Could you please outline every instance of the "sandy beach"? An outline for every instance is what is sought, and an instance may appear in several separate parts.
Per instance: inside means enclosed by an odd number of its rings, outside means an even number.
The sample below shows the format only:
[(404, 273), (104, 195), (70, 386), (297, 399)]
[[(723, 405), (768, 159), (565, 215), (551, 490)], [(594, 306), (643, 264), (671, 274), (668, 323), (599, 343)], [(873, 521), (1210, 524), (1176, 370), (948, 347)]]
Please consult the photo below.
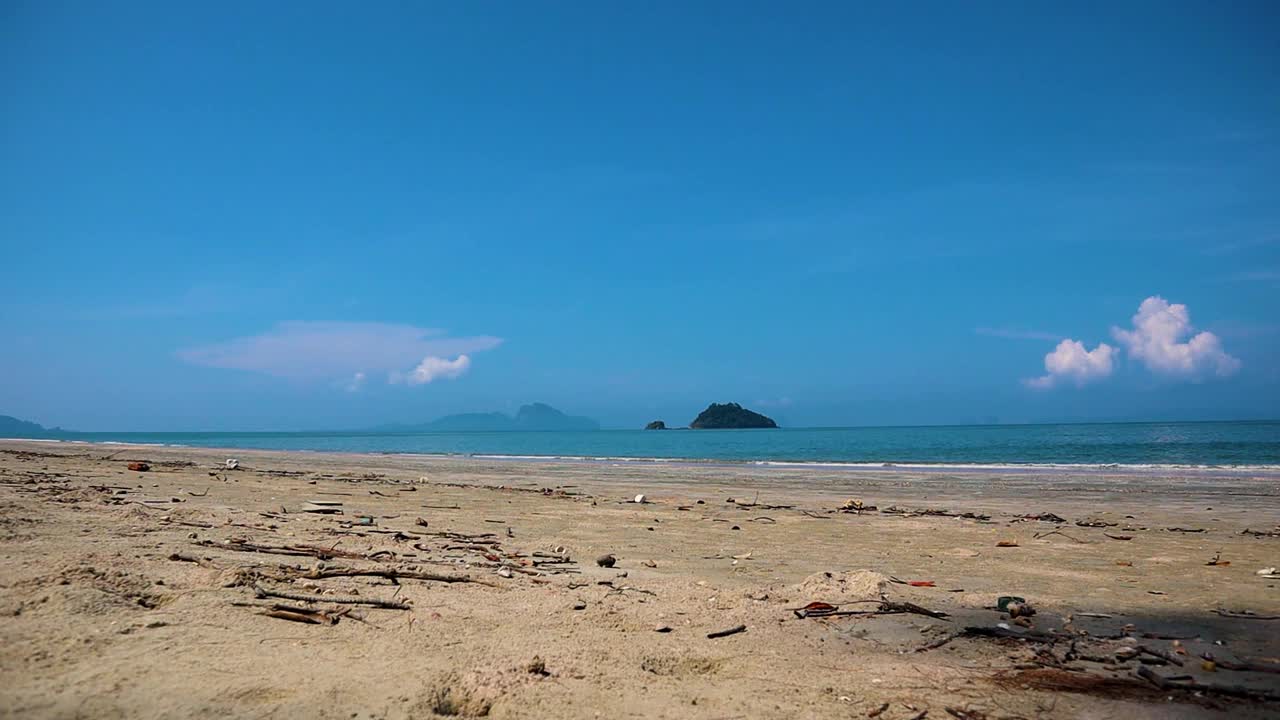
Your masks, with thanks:
[(520, 461), (2, 441), (0, 462), (0, 716), (30, 718), (127, 717), (530, 718), (1109, 718), (1275, 717), (1280, 711), (1280, 580), (1258, 572), (1280, 564), (1280, 478), (1251, 472), (921, 471)]

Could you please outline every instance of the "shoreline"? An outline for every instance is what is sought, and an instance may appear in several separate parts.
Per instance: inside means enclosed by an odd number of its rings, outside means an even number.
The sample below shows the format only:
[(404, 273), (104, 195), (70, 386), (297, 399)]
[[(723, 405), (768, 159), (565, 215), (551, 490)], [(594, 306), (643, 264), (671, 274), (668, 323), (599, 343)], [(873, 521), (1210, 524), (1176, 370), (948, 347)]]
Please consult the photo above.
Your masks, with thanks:
[(1252, 477), (1280, 479), (1280, 464), (1255, 464), (1231, 465), (1152, 463), (1067, 463), (1033, 462), (1022, 463), (882, 461), (823, 461), (760, 459), (743, 460), (729, 459), (638, 456), (598, 456), (565, 454), (441, 453), (386, 451), (245, 447), (167, 443), (150, 443), (104, 440), (84, 440), (44, 438), (0, 438), (0, 443), (36, 443), (137, 448), (184, 449), (232, 453), (261, 452), (302, 453), (322, 455), (417, 458), (442, 460), (547, 463), (576, 463), (596, 465), (625, 464), (641, 467), (648, 465), (667, 467), (710, 467), (733, 468), (747, 466), (782, 470), (824, 470), (854, 473), (897, 471), (936, 474), (959, 473), (1008, 473), (1132, 475), (1191, 474), (1201, 477)]

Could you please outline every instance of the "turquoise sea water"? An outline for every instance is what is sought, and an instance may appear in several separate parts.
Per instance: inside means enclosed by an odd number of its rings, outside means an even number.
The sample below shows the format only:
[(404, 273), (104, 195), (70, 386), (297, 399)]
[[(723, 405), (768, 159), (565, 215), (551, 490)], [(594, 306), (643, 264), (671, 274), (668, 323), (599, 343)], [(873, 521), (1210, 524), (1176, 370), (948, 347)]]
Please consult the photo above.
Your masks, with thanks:
[(612, 430), (588, 432), (478, 432), (400, 433), (344, 432), (79, 433), (67, 439), (94, 441), (233, 448), (589, 459), (658, 459), (732, 462), (959, 465), (1188, 466), (1280, 468), (1280, 421), (1234, 422), (886, 427), (755, 430)]

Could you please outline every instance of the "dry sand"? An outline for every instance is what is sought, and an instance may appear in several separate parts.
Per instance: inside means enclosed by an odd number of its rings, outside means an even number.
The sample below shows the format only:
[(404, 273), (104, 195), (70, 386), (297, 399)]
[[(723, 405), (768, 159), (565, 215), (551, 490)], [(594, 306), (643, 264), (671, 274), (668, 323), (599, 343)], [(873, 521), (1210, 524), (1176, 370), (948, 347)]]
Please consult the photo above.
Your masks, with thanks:
[[(220, 471), (227, 451), (0, 441), (0, 715), (7, 717), (237, 717), (426, 718), (438, 716), (740, 718), (871, 717), (885, 718), (1277, 717), (1280, 703), (1261, 696), (1280, 692), (1280, 582), (1255, 573), (1280, 563), (1280, 537), (1261, 535), (1280, 526), (1280, 484), (1275, 476), (1184, 474), (835, 472), (818, 469), (492, 461), (394, 456), (235, 451), (242, 468)], [(882, 598), (948, 614), (946, 619), (910, 613), (799, 617), (791, 610), (817, 600), (860, 612), (881, 609)], [(410, 610), (255, 598), (254, 586), (293, 593), (402, 601)], [(346, 568), (468, 576), (487, 584), (369, 576), (315, 577)], [(1038, 610), (1028, 629), (992, 607), (1001, 595), (1021, 595)], [(305, 624), (267, 615), (275, 603), (341, 616), (336, 624)], [(1048, 641), (962, 636), (965, 627), (994, 628), (1000, 623)], [(1139, 668), (1217, 689), (1158, 688), (1136, 675)], [(891, 506), (976, 514), (990, 519), (886, 513)], [(340, 501), (342, 515), (303, 513), (308, 500)], [(300, 556), (253, 552), (244, 543), (270, 548), (308, 546)], [(878, 510), (836, 512), (851, 497)], [(707, 634), (741, 625), (747, 631), (712, 640)], [(1019, 518), (1053, 512), (1067, 522)], [(604, 553), (618, 558), (612, 569), (596, 566)], [(126, 469), (132, 460), (151, 464), (145, 473)], [(1219, 690), (1244, 687), (1243, 699)], [(624, 500), (646, 493), (643, 506)]]

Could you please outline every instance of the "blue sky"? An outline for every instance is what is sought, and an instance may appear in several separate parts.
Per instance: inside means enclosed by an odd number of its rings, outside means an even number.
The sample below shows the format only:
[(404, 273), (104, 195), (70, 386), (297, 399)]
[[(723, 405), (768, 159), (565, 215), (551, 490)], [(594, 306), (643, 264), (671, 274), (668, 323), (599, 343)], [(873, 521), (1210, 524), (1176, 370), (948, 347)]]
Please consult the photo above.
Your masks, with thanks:
[(1280, 15), (1272, 3), (934, 4), (874, 8), (845, 3), (439, 3), (216, 3), (11, 3), (0, 9), (0, 338), (0, 413), (81, 429), (318, 429), (428, 419), (456, 411), (507, 410), (536, 399), (614, 426), (686, 422), (710, 401), (737, 400), (797, 425), (1276, 417), (1280, 396), (1280, 60), (1273, 32)]

